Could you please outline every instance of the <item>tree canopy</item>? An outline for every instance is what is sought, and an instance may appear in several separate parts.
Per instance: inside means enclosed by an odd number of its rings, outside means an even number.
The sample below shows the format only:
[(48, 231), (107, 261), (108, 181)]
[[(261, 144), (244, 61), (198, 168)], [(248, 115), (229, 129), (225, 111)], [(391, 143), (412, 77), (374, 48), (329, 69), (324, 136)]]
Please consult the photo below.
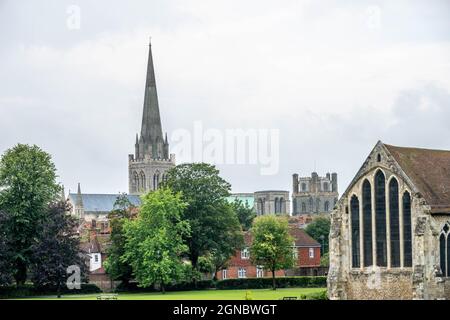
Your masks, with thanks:
[(38, 228), (39, 232), (35, 241), (31, 247), (31, 261), (30, 266), (31, 280), (35, 286), (42, 288), (56, 289), (59, 294), (68, 277), (67, 271), (68, 267), (75, 265), (80, 269), (82, 277), (86, 271), (86, 266), (85, 257), (80, 254), (80, 241), (77, 232), (77, 221), (71, 216), (66, 214), (70, 211), (70, 206), (66, 201), (61, 201), (50, 205), (45, 218), (39, 223)]
[(329, 243), (330, 221), (330, 216), (318, 216), (309, 224), (305, 227), (305, 232), (322, 245), (322, 254), (328, 253), (329, 248)]
[(106, 261), (104, 263), (105, 270), (113, 280), (120, 280), (126, 286), (132, 277), (132, 268), (130, 264), (121, 259), (125, 252), (125, 245), (126, 239), (123, 227), (126, 221), (130, 219), (134, 214), (135, 208), (128, 198), (126, 194), (120, 194), (115, 202), (113, 210), (109, 213), (108, 218), (110, 222), (111, 230), (111, 237), (110, 235), (111, 244), (107, 252), (108, 256)]
[[(191, 164), (183, 164), (169, 170), (167, 176), (167, 181), (163, 184), (176, 192), (181, 192), (182, 200), (188, 204), (182, 215), (183, 219), (187, 220), (191, 227), (191, 234), (185, 240), (189, 248), (189, 258), (194, 269), (197, 269), (198, 257), (219, 252), (223, 255), (228, 255), (227, 259), (232, 256), (241, 236), (241, 228), (236, 213), (231, 206), (227, 203), (226, 199), (230, 194), (231, 185), (219, 176), (219, 171), (214, 166), (204, 163), (193, 163)], [(224, 260), (224, 256), (219, 260)]]
[(292, 245), (293, 239), (289, 232), (288, 218), (274, 215), (264, 215), (256, 218), (251, 229), (252, 241), (250, 252), (251, 261), (256, 265), (260, 265), (272, 272), (273, 285), (273, 289), (276, 290), (275, 271), (283, 269), (287, 269), (293, 266), (294, 262)]
[(182, 276), (183, 270), (182, 255), (187, 252), (188, 248), (183, 242), (183, 237), (187, 237), (190, 232), (189, 224), (185, 221), (181, 221), (181, 214), (186, 205), (181, 198), (180, 194), (174, 194), (170, 189), (159, 189), (142, 196), (142, 206), (137, 218), (138, 219), (125, 221), (124, 228), (126, 240), (125, 247), (125, 252), (122, 258), (124, 262), (129, 263), (132, 267), (135, 278), (141, 287), (146, 287), (156, 284), (160, 286), (163, 293), (165, 285), (177, 280)]
[(6, 228), (11, 238), (10, 243), (14, 268), (14, 278), (18, 284), (23, 284), (26, 279), (32, 253), (31, 246), (38, 235), (38, 227), (45, 217), (49, 205), (59, 197), (60, 187), (56, 182), (56, 170), (50, 155), (34, 145), (32, 146), (19, 144), (4, 153), (0, 161), (0, 210), (4, 211), (9, 217)]
[(241, 200), (237, 199), (235, 199), (235, 200), (232, 204), (243, 230), (247, 231), (250, 229), (254, 219), (256, 217), (256, 213), (255, 210), (246, 203), (244, 204)]

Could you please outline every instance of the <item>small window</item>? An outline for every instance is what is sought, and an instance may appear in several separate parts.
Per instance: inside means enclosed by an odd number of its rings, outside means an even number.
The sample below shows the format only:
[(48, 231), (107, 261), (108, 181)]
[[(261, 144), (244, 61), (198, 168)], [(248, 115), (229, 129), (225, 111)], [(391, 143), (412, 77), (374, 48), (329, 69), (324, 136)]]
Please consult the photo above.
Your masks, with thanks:
[(99, 262), (99, 256), (100, 255), (96, 254), (94, 255), (94, 259), (96, 263)]
[(242, 250), (241, 253), (241, 259), (244, 260), (248, 260), (250, 257), (250, 253), (248, 248), (246, 248)]
[(302, 191), (305, 192), (307, 191), (307, 188), (306, 183), (302, 183), (301, 186)]
[(224, 280), (228, 278), (227, 276), (227, 272), (228, 270), (227, 269), (223, 269), (222, 272), (222, 279), (224, 279)]
[(240, 269), (239, 267), (238, 274), (238, 278), (246, 278), (246, 269), (241, 267)]
[(377, 162), (381, 162), (382, 158), (381, 159), (381, 154), (378, 154), (377, 157)]
[(264, 277), (264, 271), (262, 266), (257, 266), (257, 275), (256, 273), (257, 278), (261, 278)]
[(314, 258), (314, 248), (309, 248), (309, 258), (312, 258), (310, 259)]

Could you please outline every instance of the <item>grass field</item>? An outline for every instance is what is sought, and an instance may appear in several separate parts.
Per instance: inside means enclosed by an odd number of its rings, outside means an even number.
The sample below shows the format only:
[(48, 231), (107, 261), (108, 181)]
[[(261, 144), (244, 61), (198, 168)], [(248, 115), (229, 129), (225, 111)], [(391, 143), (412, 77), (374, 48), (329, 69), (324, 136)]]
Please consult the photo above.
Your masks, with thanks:
[[(287, 296), (299, 298), (300, 295), (307, 295), (323, 291), (326, 288), (282, 288), (275, 291), (270, 289), (237, 290), (210, 290), (194, 291), (168, 292), (164, 294), (158, 293), (120, 293), (118, 296), (118, 300), (244, 300), (247, 291), (251, 291), (251, 296), (253, 300), (277, 300)], [(91, 294), (89, 295), (70, 295), (63, 296), (59, 299), (55, 296), (37, 297), (29, 298), (26, 300), (96, 300), (98, 295), (99, 294)]]

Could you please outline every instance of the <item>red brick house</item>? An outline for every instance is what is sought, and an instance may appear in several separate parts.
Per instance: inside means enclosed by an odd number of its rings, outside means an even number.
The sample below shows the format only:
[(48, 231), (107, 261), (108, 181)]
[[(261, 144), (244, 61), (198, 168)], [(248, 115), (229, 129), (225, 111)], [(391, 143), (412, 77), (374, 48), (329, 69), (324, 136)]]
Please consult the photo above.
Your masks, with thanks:
[[(237, 250), (235, 255), (230, 260), (227, 267), (217, 272), (216, 277), (220, 280), (228, 279), (245, 278), (272, 277), (272, 272), (265, 270), (262, 267), (253, 265), (250, 259), (250, 247), (252, 242), (252, 238), (250, 232), (246, 232), (244, 235), (244, 239), (245, 247), (241, 250)], [(307, 234), (304, 230), (297, 228), (290, 228), (290, 234), (294, 239), (293, 248), (293, 252), (296, 262), (295, 268), (306, 267), (320, 267), (321, 245)], [(274, 273), (278, 277), (286, 275), (287, 270), (279, 270)]]

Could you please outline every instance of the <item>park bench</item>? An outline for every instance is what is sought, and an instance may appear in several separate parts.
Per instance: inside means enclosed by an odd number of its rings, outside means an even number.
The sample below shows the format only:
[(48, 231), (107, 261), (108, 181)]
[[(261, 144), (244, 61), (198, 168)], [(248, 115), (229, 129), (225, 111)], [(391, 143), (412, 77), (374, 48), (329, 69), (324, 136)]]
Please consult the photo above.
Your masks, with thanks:
[(98, 296), (97, 295), (97, 300), (117, 300), (118, 294), (102, 294)]
[(283, 297), (282, 300), (297, 300), (297, 297)]

